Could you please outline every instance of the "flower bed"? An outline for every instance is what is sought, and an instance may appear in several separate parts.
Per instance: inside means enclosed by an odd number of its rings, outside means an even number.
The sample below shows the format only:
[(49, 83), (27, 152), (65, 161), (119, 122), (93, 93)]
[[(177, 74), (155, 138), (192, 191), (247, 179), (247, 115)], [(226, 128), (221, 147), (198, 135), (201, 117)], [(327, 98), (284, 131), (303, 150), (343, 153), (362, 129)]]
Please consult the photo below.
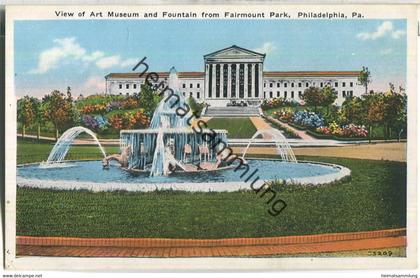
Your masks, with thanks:
[(334, 121), (328, 125), (325, 125), (325, 121), (323, 117), (317, 113), (305, 111), (298, 111), (293, 113), (291, 110), (284, 109), (284, 110), (274, 112), (273, 115), (274, 118), (300, 130), (305, 130), (310, 135), (316, 138), (321, 139), (349, 140), (356, 139), (363, 139), (368, 137), (368, 130), (363, 126), (351, 124), (340, 126)]
[(295, 106), (299, 105), (299, 103), (293, 100), (288, 100), (284, 98), (275, 98), (268, 100), (264, 100), (261, 105), (261, 109), (265, 110), (269, 109), (276, 108), (291, 106)]
[(316, 132), (326, 135), (331, 135), (339, 137), (356, 138), (364, 138), (368, 136), (368, 132), (364, 126), (362, 126), (351, 124), (340, 126), (337, 123), (333, 122), (328, 126), (323, 126), (316, 128)]

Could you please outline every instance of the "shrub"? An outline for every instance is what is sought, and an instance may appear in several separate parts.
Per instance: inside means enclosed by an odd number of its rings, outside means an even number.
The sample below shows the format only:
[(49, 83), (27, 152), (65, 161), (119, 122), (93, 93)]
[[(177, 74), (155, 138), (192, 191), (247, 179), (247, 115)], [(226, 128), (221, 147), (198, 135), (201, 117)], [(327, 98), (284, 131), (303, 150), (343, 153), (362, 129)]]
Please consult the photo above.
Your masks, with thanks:
[(264, 110), (275, 108), (277, 108), (289, 106), (296, 106), (300, 104), (294, 100), (290, 100), (283, 98), (274, 98), (269, 100), (264, 100), (261, 105), (261, 108)]
[(117, 130), (128, 129), (140, 129), (148, 127), (150, 122), (149, 117), (146, 116), (143, 109), (133, 112), (126, 112), (122, 114), (115, 114), (111, 116), (110, 116), (108, 120), (110, 125), (115, 129)]
[(293, 118), (293, 122), (299, 125), (310, 128), (317, 128), (324, 125), (324, 119), (319, 115), (313, 112), (301, 111), (299, 111), (294, 114)]

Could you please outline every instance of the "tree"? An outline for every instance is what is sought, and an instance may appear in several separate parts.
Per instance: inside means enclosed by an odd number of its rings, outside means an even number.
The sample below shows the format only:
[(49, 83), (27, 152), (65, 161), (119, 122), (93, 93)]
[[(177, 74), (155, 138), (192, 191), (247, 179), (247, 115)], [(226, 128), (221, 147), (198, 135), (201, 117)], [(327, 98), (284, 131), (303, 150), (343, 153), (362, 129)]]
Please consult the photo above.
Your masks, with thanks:
[(322, 88), (321, 93), (321, 105), (325, 107), (327, 107), (327, 114), (329, 114), (329, 107), (334, 103), (337, 98), (337, 93), (334, 88), (333, 88), (330, 86), (326, 86)]
[(323, 97), (320, 89), (316, 87), (309, 87), (309, 88), (305, 90), (302, 96), (302, 98), (304, 101), (306, 105), (315, 107), (314, 108), (315, 112), (317, 112), (317, 107), (322, 105), (323, 103)]
[(151, 86), (145, 83), (141, 85), (141, 90), (139, 94), (137, 94), (138, 100), (139, 98), (140, 105), (144, 110), (146, 115), (150, 117), (151, 117), (153, 113), (161, 99), (161, 97), (153, 90)]
[(43, 110), (42, 113), (45, 119), (51, 121), (54, 126), (55, 132), (55, 139), (58, 140), (58, 131), (70, 127), (74, 122), (74, 118), (75, 110), (73, 106), (73, 102), (69, 88), (68, 87), (67, 96), (57, 90), (55, 90), (48, 95), (44, 96), (42, 106)]
[(33, 97), (25, 96), (17, 101), (17, 119), (22, 125), (22, 136), (24, 139), (26, 132), (26, 127), (27, 127), (32, 123), (36, 122), (39, 114), (39, 100)]
[(371, 81), (371, 74), (368, 68), (363, 66), (361, 71), (359, 73), (358, 79), (359, 85), (360, 85), (364, 86), (365, 90), (365, 94), (367, 94), (368, 90), (368, 86)]
[(203, 108), (204, 106), (204, 104), (202, 103), (199, 104), (194, 98), (195, 97), (190, 96), (187, 100), (187, 102), (191, 110), (191, 112), (195, 115), (199, 115), (200, 117)]
[(395, 89), (395, 86), (390, 82), (390, 90), (383, 94), (383, 99), (384, 105), (383, 109), (384, 117), (384, 134), (386, 138), (390, 137), (392, 134), (392, 130), (394, 130), (398, 133), (402, 129), (406, 129), (406, 116), (407, 100), (405, 95), (404, 90), (400, 85), (398, 93)]
[(346, 98), (342, 105), (341, 110), (342, 115), (344, 119), (343, 120), (344, 123), (349, 124), (351, 123), (356, 124), (363, 124), (365, 119), (365, 111), (366, 111), (363, 106), (363, 100), (357, 97), (348, 97), (350, 98)]
[[(382, 94), (374, 94), (367, 98), (365, 98), (365, 104), (367, 107), (366, 121), (369, 126), (369, 129), (371, 129), (371, 126), (377, 124), (382, 124), (384, 123), (385, 115), (384, 110), (385, 104), (384, 99)], [(369, 133), (371, 133), (371, 130), (369, 130)]]

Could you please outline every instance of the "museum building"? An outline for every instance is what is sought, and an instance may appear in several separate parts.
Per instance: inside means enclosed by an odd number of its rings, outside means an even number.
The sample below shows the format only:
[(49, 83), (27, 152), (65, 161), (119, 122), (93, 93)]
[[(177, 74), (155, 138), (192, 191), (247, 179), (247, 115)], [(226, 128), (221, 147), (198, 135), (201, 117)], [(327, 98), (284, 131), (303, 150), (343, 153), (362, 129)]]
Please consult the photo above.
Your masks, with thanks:
[[(184, 96), (192, 96), (200, 102), (204, 101), (212, 106), (226, 106), (230, 103), (245, 103), (251, 106), (259, 105), (264, 99), (283, 98), (300, 102), (304, 90), (310, 87), (318, 87), (331, 86), (338, 92), (337, 105), (341, 105), (347, 97), (363, 95), (364, 91), (363, 87), (358, 84), (359, 71), (264, 71), (265, 54), (259, 53), (233, 45), (227, 48), (208, 54), (204, 56), (204, 72), (177, 72), (180, 80), (180, 90)], [(140, 86), (144, 81), (144, 77), (140, 78), (138, 73), (111, 73), (105, 76), (106, 88), (106, 94), (130, 94), (140, 92)], [(159, 83), (163, 80), (167, 81), (168, 72), (159, 72)]]

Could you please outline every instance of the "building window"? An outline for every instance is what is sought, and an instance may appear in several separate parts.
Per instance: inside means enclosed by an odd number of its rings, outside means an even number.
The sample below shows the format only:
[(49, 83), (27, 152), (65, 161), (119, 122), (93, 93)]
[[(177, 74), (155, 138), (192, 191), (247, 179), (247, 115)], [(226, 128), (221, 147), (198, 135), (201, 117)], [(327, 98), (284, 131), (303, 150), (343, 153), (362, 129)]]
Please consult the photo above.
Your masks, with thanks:
[(305, 85), (306, 89), (307, 87), (308, 89), (309, 85), (308, 81)]
[(193, 92), (190, 92), (189, 96), (192, 97), (193, 96)]
[(323, 82), (320, 82), (320, 87), (323, 87)]
[(350, 82), (350, 87), (353, 87), (353, 82)]
[(269, 93), (270, 94), (270, 98), (273, 98), (273, 94), (271, 90)]
[(277, 97), (280, 97), (280, 91), (277, 91)]
[(299, 91), (298, 94), (299, 98), (302, 98), (302, 91)]
[(190, 84), (190, 88), (193, 88), (193, 84), (191, 82)]
[(182, 85), (182, 88), (186, 88), (186, 84), (184, 82)]
[(126, 84), (126, 89), (129, 89), (129, 84)]
[(342, 97), (346, 97), (346, 92), (344, 91), (342, 91)]
[(291, 83), (291, 87), (294, 87), (294, 83)]
[(298, 87), (302, 87), (302, 83), (298, 83)]
[(121, 88), (123, 87), (121, 83), (119, 85), (119, 89), (123, 89)]
[(346, 83), (344, 82), (342, 82), (342, 87), (345, 87), (346, 85)]
[(338, 82), (335, 82), (335, 87), (338, 87)]
[(264, 83), (264, 89), (266, 87), (266, 83)]
[(133, 84), (133, 89), (137, 89), (137, 84)]
[(284, 87), (287, 88), (287, 83), (286, 84), (285, 82)]
[(349, 96), (352, 97), (353, 97), (353, 91), (349, 91)]
[(197, 99), (201, 98), (200, 97), (200, 92), (197, 92)]
[(294, 98), (294, 91), (292, 91), (291, 94), (291, 98), (295, 99)]
[(183, 96), (185, 97), (185, 92), (183, 92)]
[(200, 83), (197, 83), (197, 88), (200, 88)]
[(280, 83), (278, 81), (277, 85), (278, 89), (280, 87)]
[(286, 100), (287, 96), (287, 91), (284, 91), (284, 97)]
[(273, 83), (270, 83), (270, 88), (274, 87), (273, 86)]

